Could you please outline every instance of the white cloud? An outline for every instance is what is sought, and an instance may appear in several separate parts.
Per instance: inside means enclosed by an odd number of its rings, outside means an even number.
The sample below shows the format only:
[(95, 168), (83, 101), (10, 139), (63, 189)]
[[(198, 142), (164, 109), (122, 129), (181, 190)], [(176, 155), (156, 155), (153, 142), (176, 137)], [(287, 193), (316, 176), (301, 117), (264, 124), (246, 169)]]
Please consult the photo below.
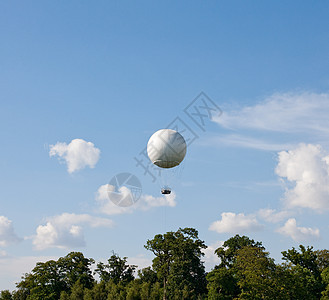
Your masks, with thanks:
[(288, 149), (294, 146), (294, 144), (286, 143), (276, 143), (271, 141), (259, 139), (259, 138), (248, 137), (236, 134), (230, 134), (228, 135), (224, 135), (213, 137), (209, 139), (206, 139), (202, 142), (208, 145), (208, 144), (215, 145), (219, 147), (227, 146), (240, 147), (254, 149), (269, 151), (279, 151), (284, 149)]
[(63, 214), (56, 216), (48, 218), (46, 225), (40, 225), (36, 230), (36, 234), (33, 238), (33, 243), (37, 250), (41, 250), (53, 247), (57, 248), (61, 248), (80, 247), (85, 245), (85, 242), (83, 232), (83, 225), (87, 225), (94, 228), (97, 227), (113, 227), (113, 221), (103, 218), (94, 217), (87, 214), (79, 214), (81, 215), (67, 213), (63, 213)]
[(276, 168), (276, 174), (283, 178), (286, 185), (286, 190), (284, 200), (288, 207), (300, 207), (309, 208), (321, 212), (329, 209), (329, 157), (325, 152), (320, 145), (302, 144), (295, 149), (288, 151), (283, 151), (279, 153), (278, 160), (278, 164)]
[(223, 212), (221, 215), (222, 219), (214, 222), (210, 225), (209, 230), (215, 231), (219, 233), (228, 233), (235, 234), (248, 232), (253, 231), (257, 231), (263, 228), (263, 225), (259, 224), (255, 216), (251, 215), (245, 215), (242, 213), (237, 214), (230, 212)]
[(329, 94), (325, 93), (320, 94), (307, 92), (297, 92), (293, 93), (276, 93), (266, 98), (257, 104), (224, 111), (222, 115), (212, 119), (224, 128), (235, 131), (234, 134), (225, 134), (206, 140), (207, 144), (218, 146), (242, 147), (267, 151), (278, 151), (290, 149), (299, 143), (306, 141), (312, 143), (322, 143), (329, 146), (329, 117)]
[(0, 216), (0, 246), (4, 247), (9, 245), (12, 244), (16, 243), (21, 239), (19, 239), (14, 231), (13, 224), (12, 226), (12, 221), (8, 219), (8, 218), (4, 216)]
[(101, 186), (98, 188), (95, 199), (97, 203), (99, 212), (109, 215), (114, 215), (119, 214), (130, 213), (133, 211), (132, 206), (124, 207), (119, 206), (113, 203), (110, 199), (108, 195), (108, 191), (109, 185), (105, 184)]
[[(155, 197), (151, 195), (142, 194), (139, 200), (130, 206), (124, 207), (119, 206), (115, 204), (111, 200), (108, 195), (108, 187), (112, 187), (107, 184), (100, 186), (96, 194), (95, 200), (96, 200), (98, 207), (98, 211), (105, 214), (110, 215), (129, 213), (138, 210), (143, 210), (143, 211), (151, 209), (155, 207), (165, 206), (174, 207), (176, 206), (176, 195), (173, 191), (171, 194), (160, 197)], [(124, 197), (124, 198), (132, 192), (125, 186), (121, 191), (117, 193), (119, 197)], [(126, 196), (121, 196), (125, 194)], [(111, 193), (111, 197), (113, 196)]]
[(316, 239), (320, 237), (320, 233), (319, 229), (315, 228), (297, 227), (296, 223), (296, 219), (292, 218), (289, 218), (283, 227), (279, 228), (277, 231), (282, 234), (289, 237), (298, 242), (303, 242), (308, 241), (312, 239)]
[(159, 207), (164, 206), (175, 207), (177, 203), (176, 204), (175, 198), (176, 200), (176, 194), (172, 190), (171, 194), (162, 196), (163, 197), (156, 197), (149, 195), (142, 195), (142, 196), (139, 203), (137, 203), (137, 207), (138, 206), (143, 210), (148, 210), (152, 208), (153, 207)]
[(234, 129), (239, 128), (247, 129), (245, 128), (282, 132), (303, 132), (308, 131), (329, 134), (329, 94), (320, 94), (314, 93), (303, 92), (299, 93), (277, 93), (267, 98), (259, 104), (252, 106), (244, 107), (238, 110), (225, 112), (214, 121), (225, 127)]
[(268, 222), (273, 223), (277, 223), (285, 219), (291, 215), (293, 213), (291, 212), (286, 210), (277, 212), (275, 209), (260, 209), (257, 213), (259, 217)]
[(93, 169), (99, 159), (100, 155), (100, 150), (95, 147), (93, 143), (84, 141), (83, 139), (73, 139), (69, 144), (58, 142), (54, 145), (50, 145), (50, 149), (49, 154), (51, 156), (58, 156), (60, 160), (66, 161), (68, 172), (71, 173), (80, 170), (88, 166)]
[(222, 246), (224, 242), (225, 241), (218, 241), (210, 245), (205, 249), (202, 250), (202, 252), (206, 255), (202, 258), (204, 259), (206, 271), (210, 271), (214, 266), (219, 264), (220, 262), (220, 260), (216, 253), (215, 255), (215, 250)]

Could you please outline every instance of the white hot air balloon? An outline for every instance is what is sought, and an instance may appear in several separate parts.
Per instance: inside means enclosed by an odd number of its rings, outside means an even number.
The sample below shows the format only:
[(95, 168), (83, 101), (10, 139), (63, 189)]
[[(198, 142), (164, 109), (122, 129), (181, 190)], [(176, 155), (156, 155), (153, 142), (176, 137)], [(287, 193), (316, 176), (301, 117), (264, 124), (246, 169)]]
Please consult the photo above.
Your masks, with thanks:
[[(178, 132), (174, 130), (170, 129), (161, 129), (153, 134), (149, 140), (147, 146), (147, 152), (150, 159), (152, 163), (161, 168), (166, 169), (173, 168), (179, 165), (183, 160), (186, 154), (186, 150), (187, 148), (186, 143), (182, 135)], [(166, 187), (161, 190), (162, 194), (170, 194), (171, 190), (169, 187)]]

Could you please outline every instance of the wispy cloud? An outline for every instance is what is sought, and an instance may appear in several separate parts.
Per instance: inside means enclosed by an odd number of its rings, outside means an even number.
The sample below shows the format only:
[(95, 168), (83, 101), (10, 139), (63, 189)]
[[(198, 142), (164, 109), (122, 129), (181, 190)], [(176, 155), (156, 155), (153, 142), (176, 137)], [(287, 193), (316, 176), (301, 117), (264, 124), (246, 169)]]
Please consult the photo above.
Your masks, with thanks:
[(5, 247), (15, 243), (19, 242), (20, 240), (16, 234), (13, 227), (12, 221), (8, 219), (8, 218), (4, 216), (0, 216), (0, 246)]
[(226, 111), (219, 117), (215, 121), (219, 124), (227, 128), (231, 128), (235, 129), (239, 128), (283, 132), (303, 132), (308, 131), (329, 134), (329, 121), (328, 117), (329, 109), (329, 94), (324, 93), (322, 94), (304, 92), (298, 93), (276, 93), (256, 105), (244, 107), (238, 110), (230, 111)]
[(285, 149), (289, 149), (295, 145), (291, 143), (276, 143), (272, 141), (268, 140), (251, 137), (241, 135), (237, 134), (229, 134), (227, 135), (222, 135), (213, 137), (206, 139), (201, 143), (214, 145), (218, 147), (228, 146), (255, 149), (269, 151), (279, 151)]
[(224, 133), (216, 137), (206, 140), (207, 144), (222, 146), (239, 147), (257, 149), (267, 151), (278, 151), (291, 149), (301, 142), (320, 142), (327, 143), (329, 136), (329, 94), (325, 93), (320, 94), (307, 92), (300, 92), (298, 93), (276, 93), (266, 98), (262, 101), (255, 105), (241, 107), (238, 109), (224, 111), (222, 115), (213, 120), (224, 128), (235, 133), (228, 134)]
[(64, 142), (58, 142), (54, 145), (50, 145), (50, 149), (49, 153), (50, 157), (54, 156), (58, 156), (59, 159), (67, 164), (67, 169), (69, 173), (73, 173), (86, 167), (94, 168), (99, 159), (100, 155), (100, 150), (95, 147), (93, 143), (84, 141), (83, 139), (73, 139), (68, 145)]
[(320, 237), (320, 233), (319, 229), (316, 228), (298, 227), (296, 223), (296, 219), (295, 218), (291, 218), (286, 221), (286, 222), (283, 227), (279, 228), (277, 231), (282, 234), (289, 237), (298, 242), (306, 242), (312, 240), (317, 239)]

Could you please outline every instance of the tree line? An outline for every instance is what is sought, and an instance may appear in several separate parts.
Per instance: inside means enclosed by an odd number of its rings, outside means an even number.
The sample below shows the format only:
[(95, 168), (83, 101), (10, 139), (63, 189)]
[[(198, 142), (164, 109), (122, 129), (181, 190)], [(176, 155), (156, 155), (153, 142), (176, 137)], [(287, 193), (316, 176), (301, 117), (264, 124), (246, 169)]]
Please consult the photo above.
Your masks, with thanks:
[(246, 236), (237, 235), (225, 241), (223, 245), (214, 251), (218, 257), (218, 264), (210, 272), (206, 272), (202, 259), (204, 250), (207, 246), (198, 236), (198, 230), (191, 228), (180, 228), (175, 232), (168, 232), (164, 234), (159, 234), (145, 243), (145, 248), (154, 254), (152, 266), (138, 270), (136, 265), (129, 265), (126, 257), (121, 257), (113, 252), (106, 263), (100, 262), (96, 263), (94, 259), (85, 257), (81, 252), (72, 252), (60, 259), (37, 263), (30, 273), (26, 273), (16, 285), (16, 289), (12, 292), (5, 290), (0, 292), (0, 299), (15, 300), (117, 300), (123, 299), (136, 300), (152, 299), (156, 300), (183, 299), (285, 299), (329, 299), (329, 250), (315, 250), (311, 247), (300, 245), (298, 249), (293, 248), (282, 252), (283, 263), (277, 265), (261, 243)]

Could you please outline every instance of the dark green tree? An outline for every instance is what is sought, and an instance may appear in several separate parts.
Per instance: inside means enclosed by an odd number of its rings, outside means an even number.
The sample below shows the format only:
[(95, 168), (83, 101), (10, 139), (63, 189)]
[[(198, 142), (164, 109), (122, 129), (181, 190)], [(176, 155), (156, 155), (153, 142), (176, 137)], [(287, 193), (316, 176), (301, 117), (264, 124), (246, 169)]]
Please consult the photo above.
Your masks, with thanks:
[(324, 283), (322, 281), (320, 269), (315, 251), (313, 251), (313, 247), (308, 247), (306, 248), (302, 245), (299, 246), (300, 251), (296, 250), (294, 247), (286, 251), (282, 251), (283, 258), (281, 258), (287, 262), (287, 269), (291, 272), (292, 276), (291, 278), (292, 280), (291, 286), (294, 288), (299, 285), (301, 289), (307, 287), (307, 290), (310, 295), (311, 299), (320, 299), (321, 293), (325, 287)]
[(67, 255), (63, 257), (58, 260), (58, 266), (60, 270), (61, 275), (64, 279), (67, 289), (71, 289), (76, 282), (79, 281), (81, 285), (85, 288), (92, 288), (94, 280), (90, 266), (94, 264), (94, 260), (90, 258), (85, 258), (81, 252), (72, 252)]
[(207, 274), (207, 278), (208, 298), (210, 300), (218, 300), (223, 299), (227, 300), (235, 298), (239, 293), (239, 289), (237, 279), (233, 269), (229, 269), (224, 267), (218, 267), (213, 270)]
[(99, 262), (95, 271), (100, 277), (100, 280), (107, 282), (111, 280), (116, 284), (120, 283), (126, 284), (133, 280), (134, 280), (134, 273), (137, 266), (133, 265), (127, 265), (127, 257), (121, 258), (116, 254), (113, 253), (111, 257), (108, 259), (108, 263), (106, 264)]
[(141, 282), (146, 282), (152, 284), (154, 284), (157, 280), (157, 275), (155, 271), (150, 267), (147, 267), (140, 270), (138, 270), (138, 277), (140, 278)]
[(0, 292), (0, 300), (11, 300), (13, 299), (11, 294), (9, 290), (4, 290)]
[(235, 236), (225, 241), (222, 246), (215, 250), (215, 252), (218, 256), (220, 260), (219, 265), (215, 266), (214, 270), (208, 273), (207, 277), (208, 283), (208, 295), (209, 299), (232, 299), (238, 297), (240, 291), (236, 269), (233, 269), (239, 250), (245, 247), (253, 247), (258, 248), (263, 250), (266, 248), (263, 247), (261, 242), (256, 242), (248, 237), (246, 236), (235, 235)]
[(153, 260), (153, 268), (156, 272), (159, 279), (163, 284), (163, 299), (195, 299), (206, 292), (206, 282), (204, 264), (200, 261), (203, 255), (202, 250), (206, 248), (204, 242), (198, 238), (198, 231), (192, 228), (181, 228), (175, 232), (168, 232), (164, 234), (158, 234), (152, 240), (148, 240), (145, 248), (153, 252), (155, 256)]
[(44, 263), (38, 262), (32, 272), (24, 275), (21, 282), (17, 284), (17, 288), (22, 292), (18, 293), (21, 295), (25, 294), (27, 299), (58, 299), (62, 290), (65, 290), (66, 288), (64, 277), (56, 261), (51, 260)]
[(215, 250), (216, 255), (217, 254), (220, 259), (220, 263), (219, 267), (228, 267), (228, 268), (232, 266), (235, 260), (237, 253), (238, 250), (242, 248), (247, 246), (256, 247), (263, 249), (266, 249), (262, 246), (262, 242), (256, 242), (252, 239), (246, 236), (240, 236), (238, 234), (224, 242), (222, 246)]
[(320, 271), (319, 266), (317, 262), (317, 257), (316, 253), (312, 250), (313, 248), (314, 247), (309, 247), (305, 248), (302, 244), (298, 247), (300, 248), (300, 252), (293, 247), (293, 248), (286, 251), (282, 251), (283, 258), (282, 259), (292, 263), (294, 265), (298, 265), (302, 267), (306, 268), (311, 271), (311, 273), (317, 278), (321, 277), (320, 276)]
[(106, 287), (106, 283), (103, 281), (102, 281), (98, 283), (95, 283), (92, 289), (85, 289), (84, 298), (84, 300), (107, 300), (108, 292)]
[(51, 260), (44, 263), (39, 262), (31, 272), (23, 276), (22, 281), (17, 284), (18, 289), (14, 295), (14, 299), (45, 299), (49, 300), (56, 299), (56, 300), (60, 298), (61, 292), (69, 292), (75, 283), (78, 281), (82, 284), (84, 288), (92, 288), (94, 280), (89, 266), (95, 261), (85, 258), (81, 252), (71, 252), (66, 256), (61, 258), (57, 261)]

